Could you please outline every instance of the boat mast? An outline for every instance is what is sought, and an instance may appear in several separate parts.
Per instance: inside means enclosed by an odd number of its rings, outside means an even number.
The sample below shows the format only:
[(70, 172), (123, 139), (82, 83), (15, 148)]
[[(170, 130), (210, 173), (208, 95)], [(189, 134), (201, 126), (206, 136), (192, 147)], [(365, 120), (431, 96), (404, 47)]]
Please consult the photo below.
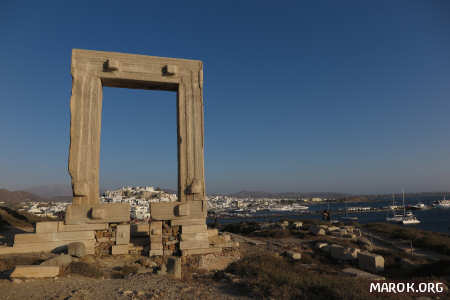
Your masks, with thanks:
[(405, 193), (403, 188), (402, 191), (403, 202), (404, 216), (406, 216), (406, 212), (405, 199)]

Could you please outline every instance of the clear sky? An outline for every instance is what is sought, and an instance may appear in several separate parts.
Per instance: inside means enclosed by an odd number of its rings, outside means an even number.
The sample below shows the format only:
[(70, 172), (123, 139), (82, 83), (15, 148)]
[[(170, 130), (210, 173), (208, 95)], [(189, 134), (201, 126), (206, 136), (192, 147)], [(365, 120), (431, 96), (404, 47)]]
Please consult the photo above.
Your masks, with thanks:
[[(408, 191), (441, 191), (450, 189), (450, 1), (391, 1), (132, 1), (15, 1), (1, 0), (0, 9), (0, 186), (8, 188), (70, 182), (67, 170), (69, 138), (69, 104), (71, 89), (70, 62), (72, 48), (112, 51), (203, 60), (205, 70), (204, 100), (205, 106), (205, 171), (208, 192), (232, 192), (241, 190), (288, 191), (329, 191), (359, 193), (397, 192), (403, 187)], [(101, 185), (109, 187), (125, 184), (148, 185), (176, 188), (176, 94), (165, 92), (104, 88), (104, 100), (101, 159)]]

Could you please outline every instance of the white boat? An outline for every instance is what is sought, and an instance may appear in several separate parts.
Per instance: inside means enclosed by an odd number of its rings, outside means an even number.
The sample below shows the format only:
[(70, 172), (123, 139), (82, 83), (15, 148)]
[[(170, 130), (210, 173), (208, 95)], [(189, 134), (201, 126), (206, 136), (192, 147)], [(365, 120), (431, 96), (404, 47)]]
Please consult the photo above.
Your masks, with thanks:
[(418, 220), (415, 216), (411, 214), (409, 217), (408, 215), (404, 217), (403, 218), (401, 222), (401, 223), (405, 225), (412, 224), (417, 224), (421, 223), (420, 220)]
[(406, 225), (413, 224), (418, 224), (421, 222), (417, 218), (412, 212), (406, 212), (406, 209), (404, 195), (404, 190), (402, 190), (403, 198), (403, 205), (404, 211), (403, 215), (396, 214), (391, 218), (386, 218), (387, 221), (392, 222), (398, 223)]
[(288, 211), (292, 211), (292, 208), (287, 206), (283, 206), (281, 207), (273, 207), (269, 208), (270, 211), (279, 212)]
[(445, 197), (446, 199), (445, 195), (443, 200), (441, 200), (437, 201), (434, 205), (435, 207), (440, 208), (450, 208), (450, 200), (446, 200)]
[(450, 208), (450, 200), (442, 200), (438, 201), (437, 207), (442, 208)]
[(393, 193), (392, 197), (393, 199), (392, 205), (388, 207), (393, 211), (392, 214), (394, 214), (390, 217), (386, 217), (386, 221), (389, 222), (393, 222), (397, 223), (401, 221), (403, 217), (403, 215), (401, 214), (396, 214), (395, 215), (394, 210), (399, 208), (399, 206), (395, 205), (395, 197)]
[(297, 210), (307, 210), (310, 208), (307, 206), (295, 204), (293, 206), (292, 204), (292, 209)]
[(388, 222), (392, 222), (396, 223), (401, 222), (404, 216), (401, 214), (395, 214), (391, 217), (386, 217), (386, 221)]
[(423, 203), (418, 203), (414, 205), (409, 206), (411, 207), (409, 208), (419, 210), (423, 209), (427, 209), (429, 207), (427, 206)]

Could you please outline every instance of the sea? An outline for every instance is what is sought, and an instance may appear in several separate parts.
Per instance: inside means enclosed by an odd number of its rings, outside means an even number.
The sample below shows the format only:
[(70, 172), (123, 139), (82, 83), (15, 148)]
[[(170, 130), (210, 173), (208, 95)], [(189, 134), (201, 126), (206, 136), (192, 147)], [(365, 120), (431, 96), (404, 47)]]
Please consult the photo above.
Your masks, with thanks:
[[(450, 234), (450, 208), (431, 208), (422, 210), (414, 210), (413, 213), (421, 222), (420, 224), (402, 225), (404, 226), (442, 233)], [(254, 221), (258, 222), (277, 221), (283, 219), (294, 220), (317, 219), (321, 219), (321, 215), (317, 213), (279, 212), (273, 213), (264, 212), (264, 214), (260, 213), (256, 213), (248, 217), (241, 217), (221, 219), (217, 220), (222, 224), (246, 221)], [(351, 207), (366, 207), (381, 208), (392, 204), (392, 201), (376, 201), (352, 203), (328, 203), (309, 205), (309, 212), (318, 212), (329, 209), (331, 212), (331, 220), (338, 220), (345, 214), (333, 214), (333, 212)], [(368, 212), (348, 213), (347, 216), (352, 217), (358, 217), (358, 223), (363, 224), (378, 222), (385, 222), (386, 217), (392, 212), (382, 211), (384, 212)], [(420, 201), (415, 200), (409, 202), (407, 198), (405, 200), (406, 205), (413, 205), (419, 202), (431, 207), (432, 202), (439, 199), (427, 199)], [(397, 210), (396, 213), (402, 213), (402, 210)], [(399, 200), (395, 204), (400, 206)]]

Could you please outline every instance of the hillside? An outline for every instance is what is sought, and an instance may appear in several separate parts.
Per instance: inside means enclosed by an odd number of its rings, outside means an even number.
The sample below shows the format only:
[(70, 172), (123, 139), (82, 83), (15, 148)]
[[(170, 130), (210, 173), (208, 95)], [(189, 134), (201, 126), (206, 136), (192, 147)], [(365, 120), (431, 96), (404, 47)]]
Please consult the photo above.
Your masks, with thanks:
[(59, 197), (66, 196), (72, 196), (72, 189), (70, 184), (50, 184), (46, 185), (43, 185), (30, 187), (24, 190), (25, 191), (39, 196), (45, 198)]
[(6, 202), (4, 203), (14, 204), (26, 201), (47, 201), (47, 199), (41, 197), (26, 191), (10, 191), (6, 189), (0, 189), (0, 202)]
[(240, 198), (262, 198), (285, 199), (289, 199), (314, 197), (329, 198), (336, 198), (345, 197), (347, 194), (328, 192), (312, 192), (308, 193), (294, 192), (284, 192), (276, 193), (261, 191), (240, 191), (240, 192), (229, 194), (229, 196)]
[(28, 228), (32, 228), (33, 224), (36, 220), (40, 220), (42, 218), (32, 216), (32, 215), (24, 213), (20, 213), (14, 210), (10, 209), (6, 207), (0, 207), (0, 231), (5, 229), (10, 230), (10, 228), (21, 228), (19, 229)]

